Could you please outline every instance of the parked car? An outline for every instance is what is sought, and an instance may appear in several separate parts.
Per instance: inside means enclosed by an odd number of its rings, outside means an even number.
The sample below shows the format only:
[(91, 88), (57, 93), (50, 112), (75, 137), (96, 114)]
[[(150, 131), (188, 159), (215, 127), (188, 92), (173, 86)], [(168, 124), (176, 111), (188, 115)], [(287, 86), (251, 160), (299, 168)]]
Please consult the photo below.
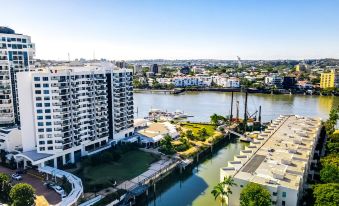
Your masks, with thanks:
[(45, 186), (50, 189), (54, 189), (55, 184), (51, 182), (47, 182), (43, 184), (45, 185)]
[(65, 193), (63, 189), (62, 188), (62, 187), (55, 185), (53, 188), (58, 194), (63, 195)]
[(22, 176), (18, 175), (20, 174), (14, 173), (13, 175), (12, 173), (12, 177), (11, 175), (12, 179), (17, 180), (22, 180)]

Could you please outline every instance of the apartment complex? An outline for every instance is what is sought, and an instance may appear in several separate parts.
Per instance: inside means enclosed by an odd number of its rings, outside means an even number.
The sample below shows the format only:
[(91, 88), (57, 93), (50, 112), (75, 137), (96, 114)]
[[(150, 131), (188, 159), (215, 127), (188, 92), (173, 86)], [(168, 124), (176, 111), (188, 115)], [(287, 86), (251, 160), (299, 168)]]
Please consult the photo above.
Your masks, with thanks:
[(35, 47), (33, 43), (31, 43), (31, 37), (29, 36), (15, 33), (15, 31), (9, 28), (5, 27), (0, 27), (0, 125), (19, 124), (19, 119), (18, 98), (17, 79), (16, 81), (17, 72), (25, 71), (29, 71), (29, 67), (34, 64), (33, 59), (35, 53)]
[(65, 67), (43, 68), (36, 72), (22, 72), (18, 73), (18, 83), (21, 118), (22, 144), (23, 153), (16, 155), (18, 161), (27, 164), (42, 166), (46, 165), (54, 167), (60, 166), (64, 164), (77, 161), (81, 156), (94, 154), (111, 146), (125, 137), (133, 135), (133, 103), (132, 80), (132, 70), (122, 69), (114, 69), (112, 65), (103, 65), (97, 66), (93, 65), (84, 67)]
[(337, 73), (335, 69), (333, 69), (329, 72), (325, 73), (321, 73), (320, 82), (320, 88), (332, 88), (339, 87), (339, 73)]
[(241, 191), (250, 181), (261, 185), (267, 188), (271, 194), (272, 205), (287, 206), (297, 206), (304, 188), (307, 178), (313, 178), (314, 173), (310, 168), (312, 162), (314, 162), (313, 157), (314, 153), (320, 152), (315, 150), (320, 135), (321, 121), (322, 120), (297, 116), (281, 116), (269, 125), (268, 128), (235, 157), (233, 161), (228, 162), (228, 166), (220, 169), (220, 177), (222, 181), (227, 176), (232, 176), (237, 185), (231, 187), (232, 193), (227, 200), (227, 205), (234, 206), (240, 205), (239, 200)]

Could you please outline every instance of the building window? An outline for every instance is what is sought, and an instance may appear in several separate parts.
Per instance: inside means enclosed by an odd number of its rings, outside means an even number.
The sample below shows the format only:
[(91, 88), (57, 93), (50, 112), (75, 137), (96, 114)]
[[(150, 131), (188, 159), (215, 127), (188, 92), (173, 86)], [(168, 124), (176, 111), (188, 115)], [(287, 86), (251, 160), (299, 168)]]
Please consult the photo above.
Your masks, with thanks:
[(48, 147), (48, 150), (53, 150), (53, 147)]
[(282, 201), (282, 206), (285, 206), (286, 205), (285, 201)]
[(43, 120), (43, 116), (37, 116), (38, 121), (39, 120)]
[(45, 151), (45, 147), (40, 147), (40, 149), (39, 147), (40, 151)]
[(35, 88), (40, 88), (42, 86), (39, 84), (35, 84)]
[(38, 122), (38, 126), (44, 126), (44, 123), (42, 122)]
[(51, 122), (46, 122), (46, 126), (51, 126)]
[(44, 89), (45, 88), (48, 88), (49, 86), (49, 84), (43, 84)]
[(42, 103), (36, 103), (36, 107), (42, 107)]
[(50, 103), (45, 103), (44, 106), (46, 107), (50, 107)]
[(43, 128), (39, 128), (38, 131), (39, 132), (44, 132), (44, 129)]
[(51, 119), (51, 116), (47, 115), (49, 116), (45, 116), (45, 119)]
[(43, 77), (43, 81), (48, 81), (48, 77)]
[(45, 141), (39, 141), (40, 146), (41, 145), (44, 145), (45, 143)]
[(48, 144), (53, 144), (53, 141), (52, 140), (48, 140), (47, 143)]
[(37, 90), (36, 89), (35, 94), (41, 94), (41, 90)]
[(273, 196), (277, 196), (277, 192), (273, 192)]
[(45, 113), (51, 113), (51, 110), (49, 109), (45, 109)]
[(44, 94), (49, 94), (49, 90), (44, 90), (44, 92), (43, 90)]
[(38, 114), (41, 114), (42, 112), (41, 108), (40, 110), (39, 108), (37, 111)]
[(34, 81), (40, 81), (40, 77), (34, 77)]
[(282, 195), (282, 197), (286, 197), (286, 192), (283, 192)]
[(43, 99), (40, 97), (36, 97), (36, 101), (41, 101)]
[(48, 96), (43, 98), (45, 99), (43, 100), (50, 100), (50, 97)]
[(47, 127), (46, 132), (52, 132), (52, 128), (48, 128)]

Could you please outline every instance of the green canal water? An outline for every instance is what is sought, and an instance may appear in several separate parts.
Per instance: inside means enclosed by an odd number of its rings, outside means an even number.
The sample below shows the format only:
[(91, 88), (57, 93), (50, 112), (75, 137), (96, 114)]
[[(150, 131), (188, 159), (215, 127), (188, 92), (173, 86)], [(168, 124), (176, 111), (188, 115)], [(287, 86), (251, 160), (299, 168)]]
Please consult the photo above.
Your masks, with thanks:
[[(219, 181), (219, 169), (227, 165), (227, 161), (232, 160), (234, 155), (239, 154), (239, 151), (245, 147), (245, 144), (235, 139), (225, 144), (220, 148), (215, 150), (213, 154), (208, 156), (197, 165), (191, 168), (183, 174), (175, 173), (170, 176), (164, 181), (160, 182), (156, 189), (155, 197), (138, 203), (138, 205), (157, 206), (185, 206), (189, 205), (198, 206), (203, 206), (220, 205), (220, 203), (216, 202), (210, 193), (212, 189)], [(204, 92), (198, 93), (187, 93), (180, 95), (159, 94), (151, 93), (134, 93), (135, 108), (138, 108), (138, 117), (142, 117), (146, 116), (150, 108), (155, 108), (170, 111), (181, 110), (193, 116), (188, 120), (193, 121), (209, 121), (209, 116), (215, 113), (225, 115), (230, 113), (231, 93)], [(278, 95), (249, 94), (248, 103), (249, 112), (254, 113), (261, 104), (262, 108), (262, 115), (263, 121), (269, 121), (276, 118), (282, 114), (294, 114), (317, 117), (326, 118), (331, 108), (335, 106), (339, 105), (339, 97), (325, 96), (300, 96)], [(244, 94), (236, 93), (234, 97), (235, 102), (239, 100), (239, 113), (242, 118), (243, 112)]]

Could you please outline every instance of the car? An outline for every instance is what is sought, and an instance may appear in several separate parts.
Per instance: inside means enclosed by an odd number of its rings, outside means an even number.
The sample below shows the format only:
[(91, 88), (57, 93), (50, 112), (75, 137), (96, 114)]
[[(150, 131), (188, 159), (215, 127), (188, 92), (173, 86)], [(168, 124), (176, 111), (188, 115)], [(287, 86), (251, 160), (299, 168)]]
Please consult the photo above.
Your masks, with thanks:
[(47, 182), (43, 184), (45, 185), (45, 186), (50, 189), (54, 189), (53, 186), (54, 188), (55, 184), (51, 182)]
[(13, 175), (12, 173), (12, 177), (11, 175), (12, 179), (17, 180), (22, 180), (22, 176), (18, 175), (20, 174), (14, 173)]
[(53, 188), (57, 193), (61, 195), (65, 193), (63, 189), (61, 189), (63, 188), (57, 185), (56, 184)]

